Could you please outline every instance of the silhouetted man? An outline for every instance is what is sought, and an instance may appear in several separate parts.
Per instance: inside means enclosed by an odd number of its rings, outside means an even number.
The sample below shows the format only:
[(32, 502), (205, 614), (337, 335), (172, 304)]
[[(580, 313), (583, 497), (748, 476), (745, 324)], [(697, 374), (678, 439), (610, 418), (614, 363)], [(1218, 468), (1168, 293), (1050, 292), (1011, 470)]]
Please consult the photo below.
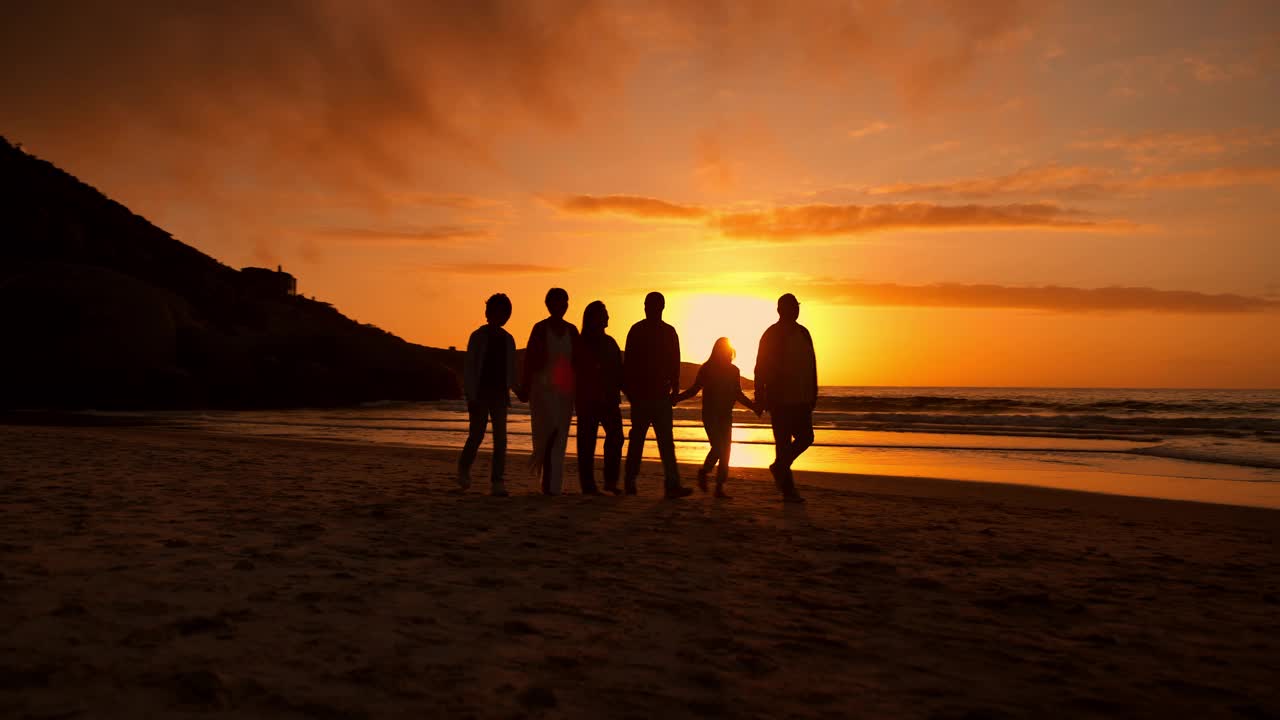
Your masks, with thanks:
[(486, 302), (485, 313), (487, 322), (470, 335), (464, 362), (464, 390), (469, 414), (469, 434), (458, 462), (458, 484), (463, 491), (471, 485), (470, 472), (487, 425), (491, 420), (493, 432), (493, 455), (491, 467), (491, 494), (500, 497), (508, 496), (503, 479), (507, 440), (506, 431), (509, 389), (516, 384), (514, 339), (503, 327), (512, 315), (512, 303), (504, 293), (493, 294)]
[(812, 414), (817, 400), (816, 356), (810, 332), (797, 322), (800, 306), (794, 295), (787, 293), (780, 297), (777, 304), (779, 321), (767, 329), (760, 339), (755, 372), (756, 404), (770, 414), (776, 449), (775, 463), (769, 468), (780, 491), (787, 502), (804, 502), (795, 487), (791, 466), (796, 458), (810, 446), (814, 439)]
[(645, 299), (646, 318), (632, 325), (626, 340), (624, 362), (624, 389), (631, 406), (631, 424), (625, 471), (625, 493), (636, 494), (636, 478), (638, 474), (645, 440), (649, 427), (653, 426), (664, 473), (664, 494), (669, 500), (690, 495), (692, 490), (681, 486), (674, 450), (672, 400), (680, 391), (680, 356), (678, 336), (674, 328), (661, 320), (666, 301), (660, 292), (650, 292)]

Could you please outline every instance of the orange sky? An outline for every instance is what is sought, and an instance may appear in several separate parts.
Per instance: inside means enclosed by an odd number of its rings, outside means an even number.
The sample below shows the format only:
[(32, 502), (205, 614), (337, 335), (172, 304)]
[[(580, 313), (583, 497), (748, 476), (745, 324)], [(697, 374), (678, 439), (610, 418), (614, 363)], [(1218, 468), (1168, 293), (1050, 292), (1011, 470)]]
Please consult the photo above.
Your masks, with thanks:
[(522, 344), (550, 285), (568, 288), (574, 319), (592, 298), (607, 302), (620, 341), (650, 289), (665, 291), (686, 359), (702, 361), (721, 333), (733, 339), (746, 374), (778, 293), (795, 292), (817, 343), (821, 381), (828, 384), (1278, 387), (1280, 375), (1280, 5), (1262, 0), (1127, 2), (879, 0), (777, 3), (580, 0), (454, 4), (380, 2), (368, 10), (342, 0), (273, 0), (248, 6), (185, 9), (150, 1), (103, 9), (88, 3), (34, 3), (9, 11), (0, 35), (0, 133), (81, 177), (196, 247), (233, 266), (282, 263), (298, 276), (301, 291), (419, 343), (463, 346), (490, 292), (506, 291), (516, 304), (510, 328)]

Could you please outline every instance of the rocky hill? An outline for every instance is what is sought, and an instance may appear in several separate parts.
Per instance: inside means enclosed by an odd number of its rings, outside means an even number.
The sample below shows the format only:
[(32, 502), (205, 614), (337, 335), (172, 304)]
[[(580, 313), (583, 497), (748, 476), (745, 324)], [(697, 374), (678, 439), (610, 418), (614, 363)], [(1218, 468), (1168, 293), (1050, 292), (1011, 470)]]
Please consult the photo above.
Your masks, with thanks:
[(4, 339), (0, 356), (0, 407), (99, 408), (277, 407), (346, 404), (385, 399), (426, 400), (459, 396), (457, 353), (414, 345), (376, 327), (357, 323), (327, 304), (292, 293), (293, 277), (266, 269), (235, 270), (189, 246), (60, 169), (0, 139), (0, 330)]

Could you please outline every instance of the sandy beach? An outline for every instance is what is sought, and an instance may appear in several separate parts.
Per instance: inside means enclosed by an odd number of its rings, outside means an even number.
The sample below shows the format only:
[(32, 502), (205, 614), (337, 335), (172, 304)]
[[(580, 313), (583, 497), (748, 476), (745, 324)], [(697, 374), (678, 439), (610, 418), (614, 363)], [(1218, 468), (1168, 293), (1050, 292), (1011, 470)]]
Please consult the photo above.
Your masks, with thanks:
[(1280, 717), (1280, 512), (1268, 510), (943, 480), (801, 474), (807, 506), (783, 506), (762, 471), (735, 471), (729, 500), (661, 501), (658, 472), (648, 466), (637, 498), (541, 497), (512, 457), (507, 500), (483, 495), (488, 459), (483, 450), (470, 494), (453, 490), (454, 452), (256, 438), (144, 428), (0, 427), (0, 716), (21, 718), (174, 717), (796, 717)]

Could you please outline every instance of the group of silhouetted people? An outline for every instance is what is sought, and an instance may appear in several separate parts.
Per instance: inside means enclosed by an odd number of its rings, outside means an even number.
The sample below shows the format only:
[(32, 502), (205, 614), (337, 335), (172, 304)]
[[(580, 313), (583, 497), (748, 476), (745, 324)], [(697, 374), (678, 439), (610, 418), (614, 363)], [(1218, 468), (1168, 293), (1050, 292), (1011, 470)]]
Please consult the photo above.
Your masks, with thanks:
[[(732, 445), (733, 409), (738, 402), (759, 415), (769, 412), (777, 455), (769, 469), (786, 502), (804, 502), (795, 487), (792, 465), (814, 440), (812, 415), (817, 399), (816, 357), (810, 332), (798, 323), (799, 301), (789, 292), (778, 299), (779, 320), (761, 336), (755, 371), (755, 400), (744, 395), (730, 340), (720, 337), (692, 386), (681, 392), (679, 339), (676, 330), (662, 319), (666, 299), (655, 291), (645, 296), (645, 319), (634, 324), (627, 335), (625, 355), (607, 331), (608, 309), (598, 299), (585, 306), (581, 331), (564, 318), (570, 302), (566, 290), (552, 287), (544, 299), (550, 316), (533, 325), (522, 370), (517, 377), (514, 338), (503, 327), (513, 313), (510, 299), (500, 292), (486, 300), (486, 323), (470, 335), (465, 358), (464, 387), (469, 416), (469, 434), (458, 463), (458, 484), (463, 489), (470, 487), (470, 470), (488, 425), (493, 427), (492, 496), (505, 496), (506, 419), (511, 390), (530, 407), (533, 447), (531, 467), (540, 477), (543, 494), (561, 494), (564, 458), (573, 413), (577, 413), (577, 450), (581, 492), (589, 496), (602, 494), (595, 481), (594, 462), (599, 431), (604, 430), (603, 482), (606, 493), (634, 495), (647, 433), (653, 427), (664, 475), (664, 497), (673, 500), (693, 493), (681, 484), (674, 447), (672, 406), (703, 393), (702, 421), (711, 447), (696, 479), (704, 492), (714, 470), (716, 497), (724, 498)], [(625, 393), (630, 404), (631, 427), (624, 469), (621, 396)]]

